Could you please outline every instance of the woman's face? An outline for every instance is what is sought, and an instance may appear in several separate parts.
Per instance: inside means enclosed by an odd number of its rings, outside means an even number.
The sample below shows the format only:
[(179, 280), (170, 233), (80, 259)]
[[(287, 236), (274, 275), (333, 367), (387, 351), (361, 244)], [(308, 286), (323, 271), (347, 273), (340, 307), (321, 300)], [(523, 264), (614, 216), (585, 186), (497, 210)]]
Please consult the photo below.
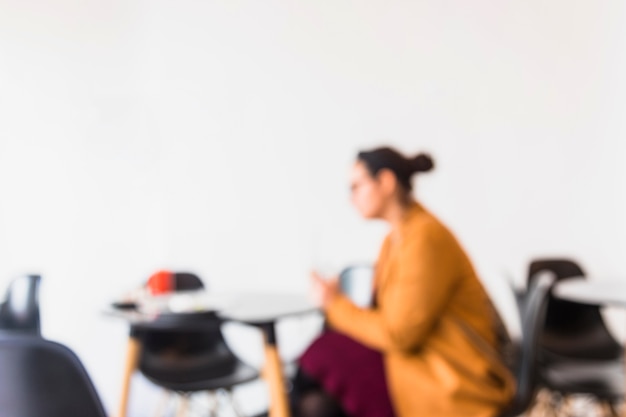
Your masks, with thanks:
[(378, 178), (373, 178), (362, 161), (357, 161), (352, 168), (351, 177), (351, 201), (356, 208), (363, 217), (369, 219), (380, 217), (386, 204), (387, 198), (384, 188)]

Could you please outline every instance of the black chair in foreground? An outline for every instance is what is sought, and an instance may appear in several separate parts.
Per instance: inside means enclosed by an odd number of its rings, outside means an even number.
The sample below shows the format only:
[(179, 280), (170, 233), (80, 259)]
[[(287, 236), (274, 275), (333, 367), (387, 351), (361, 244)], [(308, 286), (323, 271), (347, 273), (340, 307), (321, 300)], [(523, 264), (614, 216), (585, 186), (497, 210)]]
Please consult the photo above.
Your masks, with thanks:
[[(236, 415), (242, 415), (232, 397), (232, 389), (237, 385), (252, 381), (259, 378), (258, 371), (239, 360), (229, 348), (221, 332), (222, 320), (213, 314), (204, 312), (203, 313), (173, 314), (157, 319), (169, 324), (160, 331), (152, 325), (146, 328), (139, 324), (131, 326), (131, 332), (141, 340), (142, 347), (138, 367), (140, 372), (154, 384), (182, 396), (181, 410), (185, 411), (190, 394), (205, 391), (211, 393), (225, 393)], [(198, 276), (188, 273), (173, 273), (173, 291), (202, 290), (204, 285)], [(171, 326), (175, 321), (179, 321), (179, 326)], [(198, 315), (196, 321), (191, 315)]]
[(545, 321), (550, 291), (554, 279), (550, 277), (535, 280), (528, 291), (521, 309), (522, 331), (521, 345), (514, 371), (517, 384), (516, 393), (510, 407), (499, 417), (511, 417), (524, 414), (536, 406), (535, 401), (540, 381), (538, 370), (540, 339)]
[(38, 335), (40, 334), (39, 287), (41, 277), (38, 275), (24, 275), (16, 278), (9, 284), (4, 301), (0, 305), (0, 331), (7, 332), (17, 332)]
[(77, 356), (65, 346), (34, 335), (6, 334), (0, 336), (0, 415), (10, 417), (67, 417), (71, 416), (90, 417), (106, 417), (105, 410), (87, 373)]
[[(548, 308), (546, 323), (541, 342), (543, 361), (555, 361), (579, 359), (584, 360), (614, 361), (622, 358), (622, 347), (610, 333), (601, 314), (598, 306), (583, 304), (551, 297)], [(539, 259), (530, 263), (528, 275), (528, 287), (541, 272), (548, 272), (554, 274), (557, 282), (563, 280), (575, 277), (584, 277), (585, 275), (582, 269), (575, 261), (568, 259)]]
[[(603, 319), (598, 306), (577, 303), (551, 297), (546, 319), (546, 325), (542, 335), (541, 346), (540, 371), (542, 382), (553, 394), (552, 401), (555, 407), (566, 412), (572, 400), (578, 395), (589, 396), (598, 403), (604, 415), (618, 416), (617, 406), (624, 399), (624, 368), (622, 348), (610, 333)], [(554, 274), (558, 280), (584, 276), (582, 269), (573, 261), (565, 259), (547, 259), (535, 261), (530, 264), (529, 283), (541, 272), (547, 271)]]

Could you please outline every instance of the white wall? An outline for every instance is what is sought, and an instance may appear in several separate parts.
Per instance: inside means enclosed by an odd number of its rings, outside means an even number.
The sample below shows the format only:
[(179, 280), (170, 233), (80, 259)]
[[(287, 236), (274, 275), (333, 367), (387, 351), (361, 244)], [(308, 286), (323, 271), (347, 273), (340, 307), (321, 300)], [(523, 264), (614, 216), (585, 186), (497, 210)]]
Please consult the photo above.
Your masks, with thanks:
[(436, 157), (437, 171), (417, 181), (417, 195), (458, 234), (494, 293), (506, 274), (522, 284), (527, 261), (534, 256), (566, 255), (578, 258), (592, 276), (626, 279), (626, 163), (626, 81), (626, 11), (622, 1), (403, 1), (164, 1), (0, 1), (0, 284), (23, 271), (43, 273), (44, 333), (77, 349), (92, 374), (109, 408), (115, 406), (125, 330), (122, 324), (101, 317), (100, 310), (117, 294), (138, 284), (158, 267), (196, 270), (216, 289), (261, 288), (298, 292), (307, 289), (307, 272), (313, 265), (328, 270), (355, 261), (373, 260), (385, 226), (361, 222), (348, 204), (347, 172), (357, 150), (385, 143), (409, 152), (428, 150)]

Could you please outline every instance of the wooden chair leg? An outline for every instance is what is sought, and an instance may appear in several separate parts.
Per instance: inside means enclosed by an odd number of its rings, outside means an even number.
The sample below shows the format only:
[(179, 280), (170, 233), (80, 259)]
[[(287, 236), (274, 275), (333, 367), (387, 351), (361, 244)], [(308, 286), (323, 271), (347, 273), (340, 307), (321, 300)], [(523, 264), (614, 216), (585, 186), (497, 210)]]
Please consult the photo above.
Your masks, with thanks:
[(126, 417), (127, 411), (131, 380), (134, 373), (137, 368), (138, 361), (141, 351), (141, 344), (140, 340), (131, 336), (128, 341), (126, 359), (123, 376), (121, 397), (117, 417)]

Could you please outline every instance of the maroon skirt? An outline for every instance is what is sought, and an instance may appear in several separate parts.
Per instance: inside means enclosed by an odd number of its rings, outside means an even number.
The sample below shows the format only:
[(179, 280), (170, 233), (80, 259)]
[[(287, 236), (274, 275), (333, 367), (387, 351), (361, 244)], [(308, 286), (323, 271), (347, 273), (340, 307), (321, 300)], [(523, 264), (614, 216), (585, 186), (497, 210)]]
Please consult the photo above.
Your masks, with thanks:
[(371, 349), (340, 333), (331, 330), (327, 330), (313, 342), (300, 358), (299, 365), (303, 372), (317, 381), (324, 391), (340, 403), (343, 409), (350, 417), (393, 417), (394, 413), (387, 387), (383, 361), (381, 353)]

